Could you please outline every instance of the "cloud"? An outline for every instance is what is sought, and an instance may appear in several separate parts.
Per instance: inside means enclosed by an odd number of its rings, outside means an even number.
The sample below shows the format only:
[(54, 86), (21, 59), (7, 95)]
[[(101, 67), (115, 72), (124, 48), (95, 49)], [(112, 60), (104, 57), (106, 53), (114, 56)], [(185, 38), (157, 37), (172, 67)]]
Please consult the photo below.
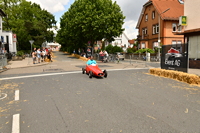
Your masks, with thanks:
[(125, 22), (123, 26), (124, 29), (125, 27), (125, 33), (129, 39), (136, 39), (138, 34), (138, 30), (136, 28), (137, 23), (143, 6), (148, 0), (112, 0), (114, 1), (112, 2), (116, 1), (117, 3), (120, 7), (124, 15), (125, 16), (126, 16)]
[(129, 20), (125, 22), (123, 26), (124, 29), (125, 27), (125, 31), (124, 32), (130, 40), (135, 39), (136, 39), (136, 38), (138, 34), (138, 30), (134, 27), (136, 27), (137, 21), (133, 20)]
[(31, 1), (31, 2), (39, 4), (42, 9), (45, 9), (49, 12), (54, 13), (62, 11), (66, 10), (65, 9), (65, 5), (69, 4), (70, 0), (28, 0), (26, 1)]
[(114, 0), (112, 1), (116, 1), (119, 6), (120, 6), (122, 11), (123, 11), (123, 13), (126, 17), (126, 21), (134, 20), (137, 21), (138, 19), (143, 6), (148, 0)]

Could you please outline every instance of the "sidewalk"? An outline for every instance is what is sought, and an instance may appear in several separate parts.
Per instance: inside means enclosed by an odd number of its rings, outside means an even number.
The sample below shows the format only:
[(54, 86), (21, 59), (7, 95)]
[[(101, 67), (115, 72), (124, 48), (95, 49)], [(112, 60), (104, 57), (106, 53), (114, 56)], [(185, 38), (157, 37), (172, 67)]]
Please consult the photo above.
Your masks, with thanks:
[(25, 58), (25, 59), (17, 61), (9, 61), (7, 65), (8, 66), (5, 66), (7, 69), (0, 70), (0, 72), (6, 71), (6, 70), (10, 69), (19, 68), (32, 67), (44, 65), (49, 64), (49, 62), (43, 62), (35, 64), (33, 64), (32, 59), (32, 58)]

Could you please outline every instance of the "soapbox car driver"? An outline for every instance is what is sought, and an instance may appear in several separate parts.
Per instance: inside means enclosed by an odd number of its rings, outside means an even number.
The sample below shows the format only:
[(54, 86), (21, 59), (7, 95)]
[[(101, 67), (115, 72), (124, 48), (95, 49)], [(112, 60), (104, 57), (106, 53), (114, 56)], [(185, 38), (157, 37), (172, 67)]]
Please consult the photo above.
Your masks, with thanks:
[(86, 66), (95, 65), (97, 64), (95, 60), (93, 60), (93, 56), (88, 57), (89, 59), (86, 64)]

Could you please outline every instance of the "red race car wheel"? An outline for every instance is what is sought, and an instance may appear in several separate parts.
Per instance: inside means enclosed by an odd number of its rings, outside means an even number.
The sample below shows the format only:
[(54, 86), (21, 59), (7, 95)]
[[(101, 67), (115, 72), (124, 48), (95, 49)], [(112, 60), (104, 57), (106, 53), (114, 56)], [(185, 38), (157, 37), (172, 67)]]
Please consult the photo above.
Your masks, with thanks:
[(93, 74), (92, 71), (89, 71), (89, 78), (92, 78)]

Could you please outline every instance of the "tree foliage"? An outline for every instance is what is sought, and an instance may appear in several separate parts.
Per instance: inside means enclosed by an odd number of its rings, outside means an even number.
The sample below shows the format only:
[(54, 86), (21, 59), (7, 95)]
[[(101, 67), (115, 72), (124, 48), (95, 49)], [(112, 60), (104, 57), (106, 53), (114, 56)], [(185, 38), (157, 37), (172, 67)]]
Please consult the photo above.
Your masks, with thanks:
[(58, 31), (57, 40), (62, 46), (78, 48), (79, 47), (90, 42), (93, 47), (93, 45), (95, 40), (101, 40), (105, 37), (109, 42), (113, 41), (113, 37), (117, 37), (118, 36), (122, 33), (124, 29), (122, 28), (123, 22), (125, 18), (119, 6), (116, 2), (112, 2), (112, 0), (75, 0), (75, 1), (71, 6), (67, 12), (61, 17), (61, 21), (60, 26), (62, 28)]
[(0, 0), (0, 7), (7, 15), (7, 16), (3, 18), (4, 23), (3, 24), (3, 30), (10, 30), (17, 35), (17, 40), (18, 50), (23, 49), (23, 50), (30, 49), (30, 45), (29, 40), (34, 40), (34, 44), (38, 47), (40, 47), (43, 42), (46, 41), (53, 41), (53, 37), (54, 33), (51, 31), (46, 30), (55, 26), (56, 23), (55, 18), (52, 14), (47, 11), (43, 9), (42, 10), (39, 4), (28, 2), (25, 0)]
[(155, 53), (155, 51), (151, 49), (147, 48), (143, 49), (140, 49), (135, 52), (136, 53), (147, 53), (145, 52), (151, 53)]
[(104, 49), (110, 54), (115, 54), (117, 52), (123, 52), (123, 49), (122, 48), (118, 46), (114, 46), (111, 44), (110, 44)]

